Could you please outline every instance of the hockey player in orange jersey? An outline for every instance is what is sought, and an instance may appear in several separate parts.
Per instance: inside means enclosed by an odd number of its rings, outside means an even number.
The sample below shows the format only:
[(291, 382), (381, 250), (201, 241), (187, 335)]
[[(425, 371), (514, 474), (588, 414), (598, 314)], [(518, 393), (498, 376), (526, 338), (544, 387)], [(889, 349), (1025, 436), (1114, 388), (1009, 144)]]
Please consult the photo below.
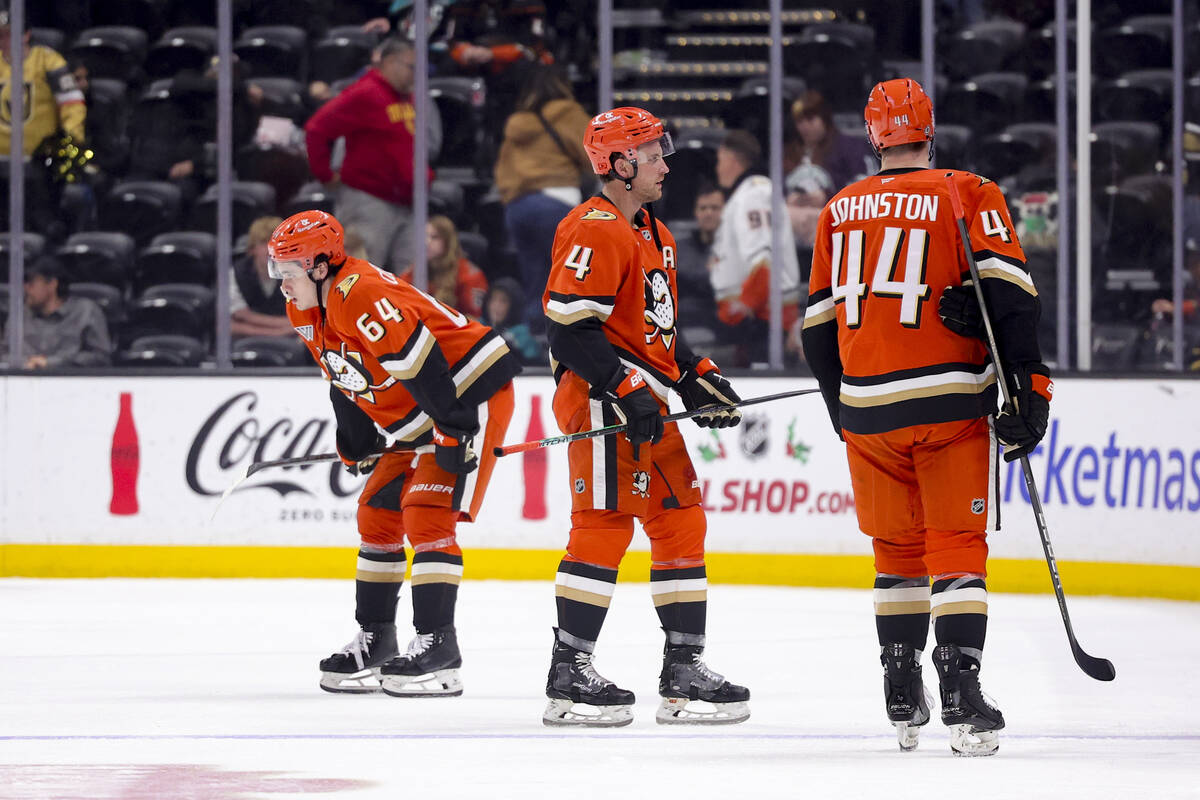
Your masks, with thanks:
[[(557, 387), (553, 409), (561, 431), (569, 433), (627, 421), (626, 433), (572, 443), (569, 452), (572, 523), (569, 542), (556, 579), (558, 619), (547, 686), (549, 702), (542, 718), (547, 725), (622, 725), (630, 723), (634, 695), (599, 675), (592, 663), (593, 652), (614, 590), (619, 565), (632, 539), (635, 518), (640, 521), (651, 545), (651, 594), (666, 638), (659, 690), (662, 700), (656, 719), (663, 723), (735, 723), (747, 719), (749, 692), (710, 670), (702, 660), (706, 620), (705, 521), (698, 480), (676, 423), (664, 424), (662, 416), (670, 391), (678, 391), (688, 409), (738, 402), (738, 396), (710, 359), (695, 356), (682, 340), (676, 323), (676, 240), (654, 216), (652, 203), (660, 198), (672, 146), (660, 120), (640, 108), (616, 108), (590, 120), (583, 143), (604, 189), (569, 213), (556, 229), (549, 280), (543, 299)], [(704, 427), (727, 427), (741, 422), (737, 409), (720, 409), (696, 419)]]
[[(368, 262), (345, 255), (341, 223), (322, 211), (305, 211), (288, 218), (277, 227), (268, 243), (270, 275), (281, 280), (289, 318), (328, 380), (337, 424), (337, 451), (353, 474), (370, 474), (360, 496), (357, 519), (361, 543), (357, 561), (356, 616), (361, 631), (343, 650), (321, 661), (321, 687), (332, 692), (383, 692), (397, 696), (445, 696), (463, 693), (458, 671), (461, 661), (454, 622), (457, 591), (464, 563), (455, 535), (456, 522), (475, 520), (494, 465), (493, 446), (502, 443), (514, 407), (512, 380), (521, 367), (499, 335)], [(413, 549), (412, 578), (413, 622), (416, 634), (405, 654), (399, 654), (395, 621), (399, 593), (406, 569), (405, 536)], [(388, 444), (404, 448), (371, 459)]]
[[(916, 81), (899, 78), (876, 85), (864, 110), (868, 136), (882, 163), (880, 173), (846, 187), (829, 201), (819, 218), (802, 339), (807, 359), (819, 381), (835, 430), (845, 439), (860, 528), (873, 539), (877, 575), (874, 592), (877, 630), (885, 676), (885, 704), (903, 750), (913, 749), (931, 710), (919, 666), (932, 615), (936, 644), (932, 659), (939, 678), (942, 721), (951, 728), (951, 747), (959, 755), (990, 755), (996, 751), (1004, 716), (980, 690), (979, 679), (987, 621), (987, 534), (999, 527), (997, 438), (1009, 447), (1008, 460), (1037, 446), (1047, 427), (1051, 386), (1035, 335), (1040, 303), (1003, 196), (994, 183), (968, 172), (929, 168), (935, 136), (932, 104)], [(997, 373), (981, 337), (980, 316), (950, 201), (947, 179), (953, 180), (964, 201), (970, 238), (1007, 376), (1021, 413), (997, 415)]]

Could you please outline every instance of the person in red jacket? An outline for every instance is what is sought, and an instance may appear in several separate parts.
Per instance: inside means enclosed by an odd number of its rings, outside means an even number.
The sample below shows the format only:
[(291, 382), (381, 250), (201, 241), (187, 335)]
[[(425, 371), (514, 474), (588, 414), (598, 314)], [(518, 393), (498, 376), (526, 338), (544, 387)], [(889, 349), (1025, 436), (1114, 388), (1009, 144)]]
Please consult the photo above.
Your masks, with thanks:
[[(307, 150), (312, 175), (337, 191), (336, 211), (340, 220), (363, 231), (369, 261), (379, 265), (403, 265), (411, 262), (412, 236), (413, 154), (415, 115), (412, 92), (415, 74), (415, 52), (410, 42), (394, 37), (386, 40), (376, 49), (374, 66), (337, 96), (321, 107), (305, 125)], [(345, 156), (338, 171), (330, 163), (335, 140), (345, 138)]]

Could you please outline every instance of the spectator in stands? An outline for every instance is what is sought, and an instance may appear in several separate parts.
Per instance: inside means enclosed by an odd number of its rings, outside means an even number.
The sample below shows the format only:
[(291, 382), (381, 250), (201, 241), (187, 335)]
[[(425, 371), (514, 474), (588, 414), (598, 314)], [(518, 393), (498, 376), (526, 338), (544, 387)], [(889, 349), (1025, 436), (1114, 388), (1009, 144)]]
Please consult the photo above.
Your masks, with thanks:
[[(63, 148), (55, 146), (67, 136), (75, 146), (84, 144), (86, 109), (84, 98), (62, 56), (48, 47), (31, 44), (28, 16), (22, 38), (24, 99), (23, 152), (28, 157), (43, 148), (46, 153), (56, 153)], [(61, 186), (56, 170), (74, 167), (67, 161), (49, 165), (36, 158), (30, 164), (31, 173), (26, 192), (26, 216), (28, 227), (58, 240), (69, 232), (58, 214)], [(0, 10), (0, 152), (7, 159), (11, 149), (12, 122), (10, 102), (14, 56), (11, 50), (11, 31), (6, 3)], [(7, 197), (0, 201), (7, 212)]]
[(690, 325), (704, 326), (717, 331), (716, 304), (708, 270), (715, 234), (720, 225), (725, 199), (721, 189), (705, 181), (698, 188), (693, 209), (695, 226), (689, 233), (677, 239), (677, 267), (678, 315)]
[[(494, 171), (496, 188), (505, 206), (505, 220), (509, 241), (517, 251), (524, 286), (544, 286), (549, 273), (551, 250), (557, 225), (570, 210), (582, 201), (581, 182), (592, 178), (591, 166), (581, 144), (590, 116), (574, 98), (570, 85), (560, 71), (552, 67), (540, 67), (532, 72), (523, 87), (516, 109), (504, 125), (504, 137)], [(523, 312), (526, 320), (536, 331), (545, 326), (540, 297), (529, 297)]]
[[(426, 291), (438, 301), (476, 319), (482, 318), (483, 302), (488, 289), (488, 281), (483, 272), (467, 258), (461, 246), (454, 222), (446, 216), (436, 215), (429, 219), (426, 228), (426, 252), (428, 268), (428, 287)], [(411, 266), (400, 276), (403, 280), (413, 283), (414, 270)]]
[[(796, 136), (785, 147), (784, 161), (785, 185), (792, 192), (792, 176), (799, 168), (805, 184), (811, 184), (814, 179), (810, 176), (817, 173), (816, 184), (830, 197), (850, 183), (877, 171), (878, 163), (864, 135), (849, 136), (838, 130), (834, 124), (831, 106), (819, 91), (809, 90), (792, 104), (791, 113)], [(817, 210), (825, 203), (822, 199)]]
[(761, 171), (761, 146), (755, 137), (746, 130), (731, 130), (717, 149), (716, 172), (719, 184), (727, 195), (720, 225), (715, 236), (710, 264), (710, 274), (720, 321), (725, 326), (723, 340), (738, 347), (737, 365), (744, 366), (765, 361), (768, 352), (771, 270), (777, 270), (783, 299), (783, 322), (785, 330), (792, 329), (799, 317), (799, 271), (795, 246), (790, 225), (779, 226), (782, 253), (774, 253), (772, 230), (772, 183)]
[[(376, 49), (377, 62), (365, 75), (319, 109), (305, 126), (309, 165), (314, 176), (337, 191), (336, 212), (343, 224), (358, 226), (366, 238), (369, 260), (378, 265), (394, 267), (411, 262), (413, 177), (413, 149), (415, 122), (412, 91), (414, 80), (415, 52), (411, 43), (396, 37), (388, 38)], [(338, 172), (331, 168), (331, 156), (335, 140), (345, 137), (345, 156)], [(423, 179), (432, 179), (432, 169)]]
[(233, 279), (230, 283), (231, 334), (235, 337), (248, 336), (287, 336), (290, 342), (295, 333), (286, 313), (286, 302), (278, 286), (278, 281), (268, 275), (268, 261), (267, 244), (274, 230), (282, 221), (281, 217), (267, 216), (254, 220), (248, 231), (245, 252), (233, 261)]
[[(23, 38), (23, 71), (25, 91), (24, 154), (29, 155), (48, 137), (56, 134), (60, 129), (78, 142), (84, 142), (86, 111), (83, 94), (76, 85), (74, 78), (63, 57), (52, 49), (39, 45), (30, 46), (30, 32), (27, 23)], [(8, 11), (6, 6), (0, 13), (0, 82), (4, 90), (4, 98), (0, 108), (0, 152), (7, 155), (10, 149), (11, 123), (9, 101), (13, 56), (10, 46), (11, 36)]]
[(519, 356), (524, 364), (545, 366), (547, 359), (546, 349), (535, 337), (524, 317), (524, 293), (519, 283), (514, 278), (504, 277), (493, 282), (487, 292), (484, 303), (484, 311), (481, 321), (490, 326), (505, 339), (511, 350)]
[[(106, 320), (100, 307), (90, 299), (70, 296), (68, 275), (61, 263), (53, 256), (41, 256), (26, 266), (24, 288), (25, 300), (22, 355), (25, 370), (107, 366), (111, 361), (111, 345)], [(7, 355), (9, 330), (5, 330), (2, 352)]]

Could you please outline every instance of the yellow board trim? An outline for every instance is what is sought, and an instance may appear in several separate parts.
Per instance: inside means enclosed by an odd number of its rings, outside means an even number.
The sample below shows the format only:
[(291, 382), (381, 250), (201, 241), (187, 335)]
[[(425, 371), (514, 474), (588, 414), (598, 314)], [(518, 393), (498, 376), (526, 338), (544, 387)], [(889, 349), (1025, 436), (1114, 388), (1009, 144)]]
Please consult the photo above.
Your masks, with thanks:
[[(312, 547), (63, 545), (0, 544), (0, 577), (69, 578), (129, 577), (160, 578), (295, 578), (354, 579), (356, 572), (356, 551), (351, 548)], [(706, 557), (709, 583), (822, 587), (870, 588), (875, 573), (871, 556), (800, 554), (708, 553)], [(1102, 595), (1200, 601), (1200, 567), (1171, 565), (1094, 562), (1059, 562), (1060, 574), (1069, 595)], [(469, 549), (464, 554), (466, 579), (543, 580), (553, 585), (562, 550)], [(988, 589), (995, 592), (1048, 593), (1052, 591), (1046, 564), (1042, 560), (990, 559)], [(649, 553), (630, 552), (621, 567), (621, 580), (648, 581)]]

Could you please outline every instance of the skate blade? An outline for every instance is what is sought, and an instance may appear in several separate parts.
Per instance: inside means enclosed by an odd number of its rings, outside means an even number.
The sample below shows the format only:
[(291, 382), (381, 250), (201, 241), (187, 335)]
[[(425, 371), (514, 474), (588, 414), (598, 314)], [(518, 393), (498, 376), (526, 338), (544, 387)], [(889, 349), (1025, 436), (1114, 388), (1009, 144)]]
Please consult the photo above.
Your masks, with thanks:
[(632, 724), (632, 705), (594, 706), (584, 703), (574, 703), (568, 699), (560, 699), (550, 698), (542, 717), (544, 725), (555, 727), (574, 727), (578, 726), (595, 727), (619, 727)]
[(987, 731), (979, 730), (968, 724), (958, 724), (949, 726), (951, 736), (950, 741), (950, 747), (956, 756), (967, 757), (980, 757), (994, 755), (998, 750), (998, 731)]
[(896, 730), (898, 744), (901, 752), (911, 752), (917, 748), (919, 741), (920, 728), (929, 722), (930, 716), (928, 709), (932, 706), (934, 699), (927, 687), (924, 691), (924, 712), (919, 708), (912, 714), (917, 719), (903, 720), (893, 720), (893, 724)]
[(900, 751), (909, 752), (916, 750), (919, 742), (920, 727), (911, 723), (905, 722), (894, 722)]
[(355, 673), (345, 673), (323, 672), (319, 682), (320, 688), (328, 692), (335, 693), (363, 694), (378, 693), (381, 687), (377, 669), (366, 669)]
[(463, 695), (463, 685), (457, 668), (450, 668), (414, 676), (381, 674), (382, 691), (389, 696), (398, 697), (455, 697)]
[(745, 721), (751, 716), (747, 702), (719, 703), (711, 703), (703, 701), (691, 701), (686, 698), (663, 698), (656, 714), (656, 723), (668, 725), (718, 725), (737, 724)]

